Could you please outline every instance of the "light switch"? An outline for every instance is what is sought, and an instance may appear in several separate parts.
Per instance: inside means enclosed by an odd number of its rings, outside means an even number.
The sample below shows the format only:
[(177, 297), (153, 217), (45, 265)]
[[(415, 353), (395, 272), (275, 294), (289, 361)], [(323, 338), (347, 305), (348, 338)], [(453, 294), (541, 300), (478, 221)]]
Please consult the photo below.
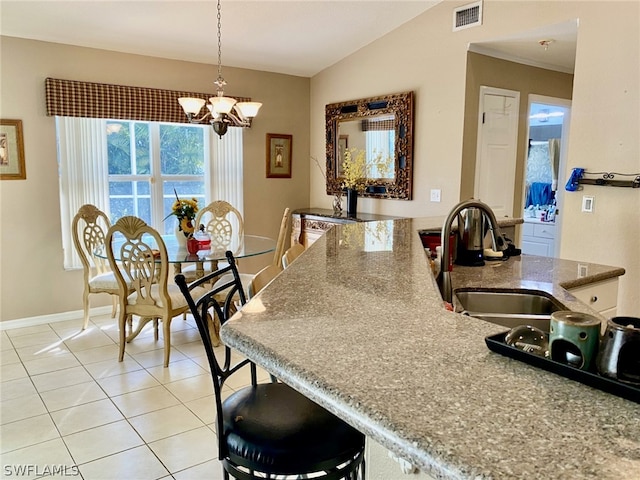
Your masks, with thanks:
[(430, 194), (430, 201), (433, 202), (440, 202), (441, 200), (441, 190), (439, 189), (431, 189)]
[(594, 197), (592, 196), (588, 196), (584, 195), (582, 201), (582, 212), (591, 213), (593, 212), (594, 206)]

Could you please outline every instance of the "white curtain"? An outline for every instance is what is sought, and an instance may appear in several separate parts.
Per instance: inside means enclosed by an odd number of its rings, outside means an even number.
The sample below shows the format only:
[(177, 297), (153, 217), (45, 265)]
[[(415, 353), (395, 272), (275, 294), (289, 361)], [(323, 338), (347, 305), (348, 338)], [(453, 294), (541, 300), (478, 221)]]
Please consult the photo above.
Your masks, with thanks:
[(557, 190), (558, 177), (560, 157), (560, 138), (552, 138), (548, 140), (549, 157), (551, 166), (552, 176), (552, 190), (555, 191)]
[[(243, 188), (239, 187), (243, 185), (243, 139), (242, 128), (231, 127), (221, 140), (215, 133), (210, 135), (212, 158), (211, 178), (212, 190), (210, 201), (222, 200), (226, 201), (236, 208), (244, 219), (243, 200)], [(233, 225), (234, 231), (238, 229), (238, 225)]]
[(58, 135), (58, 152), (60, 183), (60, 201), (64, 258), (64, 269), (77, 269), (83, 267), (73, 245), (71, 230), (73, 218), (81, 206), (85, 204), (93, 204), (109, 216), (108, 167), (107, 157), (106, 120), (74, 117), (56, 117), (56, 123)]
[(383, 159), (393, 158), (395, 153), (393, 143), (394, 138), (393, 133), (386, 130), (372, 130), (365, 132), (367, 158), (366, 160), (369, 169), (367, 172), (369, 178), (389, 178), (393, 177), (393, 171), (391, 163), (383, 165), (375, 165), (374, 161), (379, 156)]

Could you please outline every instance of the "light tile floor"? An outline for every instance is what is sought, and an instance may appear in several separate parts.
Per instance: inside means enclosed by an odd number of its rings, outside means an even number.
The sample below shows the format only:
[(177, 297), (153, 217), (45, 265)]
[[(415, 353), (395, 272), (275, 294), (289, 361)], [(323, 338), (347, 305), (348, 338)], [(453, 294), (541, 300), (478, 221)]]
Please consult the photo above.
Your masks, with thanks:
[[(171, 363), (167, 369), (163, 367), (163, 346), (161, 327), (159, 341), (155, 341), (150, 324), (126, 348), (124, 362), (118, 362), (118, 331), (115, 320), (106, 315), (93, 318), (88, 328), (82, 332), (80, 320), (0, 331), (1, 356), (0, 361), (0, 454), (2, 461), (2, 478), (77, 478), (85, 480), (102, 479), (222, 479), (222, 468), (217, 459), (217, 441), (215, 433), (215, 407), (212, 382), (203, 346), (193, 320), (176, 317), (171, 323), (172, 335)], [(227, 395), (250, 382), (248, 368), (246, 376), (225, 387)], [(259, 380), (269, 379), (267, 373), (259, 369)]]

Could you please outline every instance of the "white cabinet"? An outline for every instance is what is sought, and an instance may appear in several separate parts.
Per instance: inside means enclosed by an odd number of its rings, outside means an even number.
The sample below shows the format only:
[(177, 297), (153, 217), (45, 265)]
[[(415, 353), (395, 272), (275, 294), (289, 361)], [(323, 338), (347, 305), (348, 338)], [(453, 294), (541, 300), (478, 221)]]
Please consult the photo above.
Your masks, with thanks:
[(604, 317), (609, 318), (616, 316), (617, 299), (618, 289), (618, 277), (571, 289), (568, 291), (578, 299), (603, 315)]
[(522, 253), (526, 254), (553, 257), (555, 256), (555, 235), (556, 225), (552, 223), (537, 222), (535, 223), (525, 220), (522, 229)]
[(410, 480), (436, 480), (431, 476), (415, 468), (411, 463), (399, 458), (390, 452), (384, 447), (367, 436), (366, 443), (365, 459), (366, 461), (366, 480), (401, 480), (405, 479)]

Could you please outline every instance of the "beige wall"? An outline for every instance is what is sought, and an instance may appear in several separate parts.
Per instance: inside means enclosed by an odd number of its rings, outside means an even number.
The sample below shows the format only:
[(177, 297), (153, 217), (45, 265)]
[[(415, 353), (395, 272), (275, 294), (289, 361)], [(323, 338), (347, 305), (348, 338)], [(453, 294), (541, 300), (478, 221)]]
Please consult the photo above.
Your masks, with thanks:
[[(581, 166), (593, 171), (639, 172), (640, 3), (636, 0), (620, 2), (525, 2), (484, 1), (484, 25), (451, 33), (452, 9), (469, 1), (446, 1), (312, 78), (308, 79), (228, 68), (223, 72), (229, 84), (228, 93), (251, 96), (265, 104), (245, 138), (245, 214), (249, 232), (275, 235), (283, 207), (331, 206), (331, 198), (326, 195), (322, 174), (309, 157), (324, 159), (324, 106), (329, 103), (410, 90), (416, 91), (414, 201), (359, 199), (360, 211), (407, 216), (444, 215), (460, 199), (465, 99), (467, 44), (578, 18), (579, 28), (573, 96), (568, 168)], [(216, 72), (212, 66), (115, 53), (0, 37), (1, 43), (0, 105), (2, 118), (20, 118), (24, 123), (27, 181), (0, 181), (0, 319), (7, 320), (81, 309), (81, 274), (62, 270), (54, 123), (44, 112), (44, 78), (48, 76), (91, 81), (208, 92)], [(626, 267), (627, 273), (620, 282), (619, 314), (640, 315), (640, 190), (586, 185), (583, 193), (596, 196), (594, 214), (580, 214), (581, 193), (566, 194), (560, 257)], [(293, 179), (265, 179), (265, 133), (293, 133)], [(442, 188), (442, 203), (429, 203), (429, 189)]]
[(524, 173), (529, 134), (527, 120), (529, 95), (534, 94), (571, 100), (573, 85), (573, 75), (529, 66), (469, 52), (467, 58), (463, 144), (461, 176), (460, 199), (472, 198), (474, 194), (475, 164), (476, 158), (479, 109), (480, 87), (486, 86), (516, 91), (520, 93), (518, 132), (513, 211), (518, 212), (523, 207)]
[[(639, 115), (640, 4), (637, 0), (624, 2), (550, 2), (508, 2), (484, 0), (483, 26), (451, 32), (452, 9), (469, 2), (445, 1), (422, 15), (315, 76), (311, 82), (311, 156), (324, 159), (324, 104), (411, 90), (416, 92), (414, 168), (414, 197), (412, 201), (360, 199), (358, 204), (361, 211), (406, 216), (444, 215), (460, 199), (465, 99), (467, 49), (469, 44), (577, 19), (579, 24), (567, 169), (580, 166), (592, 171), (640, 172)], [(640, 193), (637, 189), (588, 186), (581, 193), (565, 194), (560, 257), (625, 267), (627, 272), (620, 282), (618, 314), (640, 315)], [(311, 205), (329, 207), (332, 199), (326, 195), (321, 173), (314, 164), (311, 168)], [(594, 214), (580, 214), (582, 193), (596, 196)], [(442, 188), (442, 203), (430, 203), (429, 192), (433, 188)]]
[[(3, 321), (82, 309), (82, 277), (80, 271), (63, 271), (54, 119), (45, 115), (44, 78), (49, 77), (191, 91), (214, 91), (215, 66), (162, 59), (4, 37), (0, 37), (1, 74), (0, 79), (0, 114), (2, 118), (21, 119), (23, 123), (27, 180), (0, 182), (0, 317)], [(245, 130), (244, 151), (245, 224), (247, 233), (276, 237), (284, 207), (299, 208), (308, 206), (309, 162), (309, 78), (304, 78), (224, 67), (228, 94), (252, 97), (264, 104), (251, 129)], [(266, 179), (266, 133), (293, 134), (292, 179)], [(272, 259), (268, 255), (255, 260), (247, 259), (241, 262), (242, 270), (254, 272)], [(92, 305), (107, 305), (109, 297), (93, 296)]]

